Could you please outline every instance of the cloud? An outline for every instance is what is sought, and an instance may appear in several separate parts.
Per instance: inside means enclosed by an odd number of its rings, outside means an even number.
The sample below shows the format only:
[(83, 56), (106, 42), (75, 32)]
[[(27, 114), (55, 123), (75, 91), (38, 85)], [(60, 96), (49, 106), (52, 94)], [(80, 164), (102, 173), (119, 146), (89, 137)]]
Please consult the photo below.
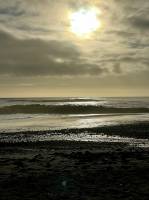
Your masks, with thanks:
[(115, 65), (113, 67), (113, 72), (117, 74), (121, 74), (122, 73), (122, 69), (121, 68), (120, 63), (115, 63)]
[(133, 17), (131, 18), (130, 19), (131, 24), (133, 24), (135, 28), (137, 28), (143, 31), (146, 30), (148, 31), (149, 27), (149, 17), (147, 20), (145, 16), (144, 18), (138, 17)]
[(55, 41), (53, 40), (49, 41), (45, 41), (37, 39), (22, 40), (15, 38), (9, 34), (4, 32), (0, 32), (0, 44), (1, 42), (0, 51), (0, 71), (1, 75), (4, 74), (11, 74), (17, 76), (17, 75), (28, 76), (49, 76), (47, 75), (61, 76), (90, 75), (99, 75), (108, 71), (102, 68), (95, 64), (91, 64), (82, 62), (80, 58), (80, 53), (75, 45), (67, 41)]
[[(59, 1), (35, 0), (29, 1), (15, 0), (11, 1), (7, 0), (4, 1), (0, 0), (0, 74), (9, 74), (25, 76), (97, 76), (113, 74), (121, 75), (138, 71), (142, 71), (148, 69), (149, 60), (148, 55), (149, 51), (148, 34), (148, 16), (147, 9), (149, 6), (148, 0), (143, 0), (143, 4), (141, 0), (133, 0), (133, 3), (127, 0), (94, 1), (84, 0), (85, 1), (63, 0)], [(101, 13), (100, 19), (103, 24), (102, 30), (95, 32), (90, 40), (85, 41), (77, 38), (70, 32), (68, 30), (69, 26), (68, 15), (67, 17), (68, 12), (81, 7), (91, 6), (93, 5), (99, 7), (102, 12)], [(139, 29), (144, 33), (140, 35)]]
[[(149, 0), (110, 0), (106, 1), (102, 0), (61, 0), (57, 1), (49, 0), (0, 0), (0, 82), (1, 94), (14, 96), (24, 92), (26, 96), (33, 95), (35, 90), (38, 96), (41, 91), (41, 96), (53, 95), (53, 93), (57, 95), (62, 94), (67, 90), (66, 96), (71, 96), (70, 91), (76, 91), (76, 96), (78, 90), (82, 96), (84, 91), (92, 91), (86, 95), (94, 94), (97, 95), (103, 91), (107, 91), (108, 95), (113, 95), (113, 91), (117, 91), (123, 94), (125, 90), (131, 89), (130, 96), (135, 89), (137, 95), (137, 90), (144, 91), (140, 94), (147, 94), (149, 81), (148, 77), (149, 75), (149, 20)], [(93, 33), (89, 39), (79, 38), (70, 31), (70, 25), (69, 14), (81, 8), (87, 8), (91, 6), (95, 6), (101, 11), (98, 17), (102, 24), (102, 28)], [(54, 91), (59, 91), (58, 94)]]

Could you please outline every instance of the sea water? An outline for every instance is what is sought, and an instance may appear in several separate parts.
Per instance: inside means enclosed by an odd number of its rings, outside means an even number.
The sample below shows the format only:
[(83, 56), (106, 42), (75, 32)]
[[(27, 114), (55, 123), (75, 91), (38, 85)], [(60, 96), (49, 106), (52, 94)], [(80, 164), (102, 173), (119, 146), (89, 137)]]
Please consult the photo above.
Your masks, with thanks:
[[(141, 138), (137, 139), (130, 135), (127, 137), (118, 135), (113, 132), (112, 136), (107, 136), (107, 133), (101, 132), (99, 131), (97, 135), (95, 130), (92, 134), (92, 130), (104, 127), (109, 127), (109, 132), (112, 126), (123, 126), (128, 127), (129, 132), (129, 125), (142, 124), (149, 124), (149, 97), (140, 97), (118, 98), (99, 98), (6, 98), (0, 99), (0, 141), (10, 142), (29, 141), (36, 141), (40, 140), (44, 141), (51, 140), (61, 140), (98, 141), (129, 141), (133, 140), (137, 142), (144, 143), (142, 142), (148, 143), (148, 138)], [(72, 131), (76, 129), (79, 130), (77, 134)], [(67, 134), (62, 130), (67, 130)], [(58, 129), (59, 133), (55, 133)], [(145, 128), (146, 130), (141, 131), (149, 131)]]

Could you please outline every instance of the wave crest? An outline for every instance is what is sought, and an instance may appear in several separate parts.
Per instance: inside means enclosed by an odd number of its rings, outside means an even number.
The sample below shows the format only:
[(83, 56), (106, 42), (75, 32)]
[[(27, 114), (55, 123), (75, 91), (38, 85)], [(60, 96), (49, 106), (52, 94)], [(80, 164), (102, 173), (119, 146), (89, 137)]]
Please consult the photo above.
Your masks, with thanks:
[(142, 107), (138, 108), (133, 108), (129, 107), (125, 108), (112, 107), (108, 107), (96, 105), (45, 105), (37, 104), (33, 104), (31, 105), (14, 105), (2, 107), (0, 109), (0, 114), (15, 114), (19, 113), (30, 114), (36, 114), (40, 113), (44, 114), (93, 114), (112, 113), (149, 113), (149, 108)]

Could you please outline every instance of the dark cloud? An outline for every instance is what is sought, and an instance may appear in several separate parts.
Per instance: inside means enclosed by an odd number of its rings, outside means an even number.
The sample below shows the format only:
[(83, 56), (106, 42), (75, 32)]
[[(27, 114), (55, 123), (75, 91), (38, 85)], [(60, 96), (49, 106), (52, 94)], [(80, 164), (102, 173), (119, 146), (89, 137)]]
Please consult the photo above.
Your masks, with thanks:
[(16, 16), (20, 16), (26, 13), (22, 10), (16, 10), (16, 7), (11, 7), (9, 8), (0, 8), (0, 15), (5, 15)]
[(144, 18), (140, 17), (134, 17), (130, 18), (130, 21), (131, 23), (134, 27), (139, 29), (143, 31), (146, 30), (148, 31), (149, 29), (149, 17), (147, 20), (145, 15)]
[(117, 74), (121, 74), (122, 72), (121, 66), (120, 63), (116, 63), (113, 67), (113, 72)]
[(11, 0), (13, 1), (5, 0), (6, 1), (0, 0), (0, 16), (5, 15), (7, 18), (7, 16), (16, 18), (19, 17), (30, 15), (32, 16), (36, 16), (37, 14), (36, 10), (33, 8), (37, 7), (37, 6), (39, 2), (38, 0), (30, 0), (32, 1), (25, 0), (27, 1), (19, 0)]
[(66, 41), (45, 41), (37, 39), (21, 40), (15, 38), (9, 34), (1, 31), (0, 36), (0, 44), (1, 42), (0, 51), (0, 74), (9, 74), (27, 76), (42, 76), (53, 75), (57, 76), (61, 75), (65, 76), (66, 75), (72, 76), (77, 75), (99, 75), (108, 71), (102, 68), (95, 64), (82, 63), (80, 59), (80, 54), (76, 46)]

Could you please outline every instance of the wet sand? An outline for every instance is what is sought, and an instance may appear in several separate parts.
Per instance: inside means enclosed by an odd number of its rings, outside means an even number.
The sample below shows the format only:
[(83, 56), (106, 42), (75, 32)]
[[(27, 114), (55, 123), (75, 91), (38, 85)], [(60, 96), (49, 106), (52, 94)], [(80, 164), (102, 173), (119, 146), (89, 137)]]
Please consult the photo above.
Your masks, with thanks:
[(128, 144), (116, 143), (99, 143), (87, 142), (54, 141), (50, 142), (26, 143), (14, 144), (7, 144), (1, 143), (0, 148), (0, 200), (39, 200), (70, 200), (113, 200), (117, 199), (138, 200), (147, 200), (149, 195), (149, 148), (130, 147)]

